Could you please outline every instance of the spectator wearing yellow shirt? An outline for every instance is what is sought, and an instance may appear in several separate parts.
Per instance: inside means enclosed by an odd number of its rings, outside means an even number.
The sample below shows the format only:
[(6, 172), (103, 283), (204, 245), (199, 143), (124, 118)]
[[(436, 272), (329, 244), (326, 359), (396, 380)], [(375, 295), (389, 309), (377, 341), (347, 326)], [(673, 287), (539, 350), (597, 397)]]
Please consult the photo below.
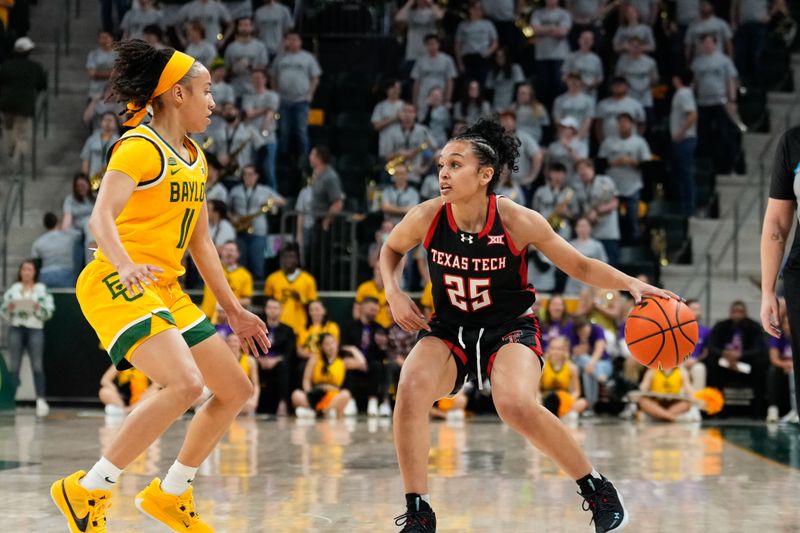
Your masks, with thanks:
[(290, 326), (298, 337), (306, 328), (307, 320), (306, 305), (310, 302), (317, 299), (317, 286), (315, 278), (310, 274), (300, 268), (299, 257), (299, 246), (295, 243), (285, 243), (280, 252), (280, 270), (274, 272), (267, 277), (263, 293), (268, 297), (277, 299), (284, 306), (280, 321)]
[(340, 326), (335, 322), (327, 318), (327, 311), (323, 303), (317, 299), (308, 303), (309, 324), (302, 335), (298, 336), (298, 344), (297, 351), (299, 358), (308, 360), (315, 355), (320, 356), (320, 340), (323, 334), (329, 334), (333, 336), (337, 342), (341, 342)]
[[(243, 307), (247, 308), (250, 304), (253, 291), (253, 280), (252, 276), (248, 270), (237, 263), (240, 255), (238, 246), (235, 241), (230, 241), (222, 245), (220, 249), (220, 255), (223, 266), (223, 272), (226, 279), (233, 292)], [(202, 311), (214, 322), (215, 313), (217, 302), (207, 285), (204, 288), (203, 299), (201, 305)]]
[(373, 278), (359, 285), (357, 289), (353, 311), (353, 318), (357, 321), (360, 317), (360, 307), (365, 298), (371, 297), (377, 300), (379, 305), (379, 310), (375, 320), (378, 324), (387, 329), (393, 324), (393, 321), (386, 298), (384, 286), (379, 266), (376, 264), (373, 268)]

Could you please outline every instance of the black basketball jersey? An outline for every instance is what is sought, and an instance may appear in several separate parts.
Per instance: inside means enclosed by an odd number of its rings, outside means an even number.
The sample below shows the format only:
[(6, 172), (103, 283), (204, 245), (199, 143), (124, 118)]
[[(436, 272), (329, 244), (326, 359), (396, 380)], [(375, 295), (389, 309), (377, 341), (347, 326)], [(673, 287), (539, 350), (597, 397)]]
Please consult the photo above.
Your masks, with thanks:
[(527, 263), (525, 250), (517, 250), (509, 238), (497, 207), (497, 197), (490, 193), (486, 224), (478, 234), (463, 232), (458, 228), (452, 213), (451, 204), (446, 202), (435, 216), (429, 228), (423, 244), (428, 254), (427, 259), (432, 285), (432, 292), (436, 318), (460, 326), (479, 328), (494, 327), (523, 315), (535, 302), (535, 290), (527, 283)]

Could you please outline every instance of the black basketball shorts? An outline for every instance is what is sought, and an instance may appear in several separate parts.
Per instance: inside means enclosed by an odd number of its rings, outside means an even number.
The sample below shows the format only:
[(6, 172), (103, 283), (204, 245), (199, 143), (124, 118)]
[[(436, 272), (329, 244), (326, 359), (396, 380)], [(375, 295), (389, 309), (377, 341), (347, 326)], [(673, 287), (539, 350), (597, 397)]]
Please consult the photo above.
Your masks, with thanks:
[[(456, 394), (467, 380), (490, 378), (493, 364), (498, 351), (506, 344), (517, 343), (529, 347), (538, 358), (542, 369), (544, 365), (540, 331), (538, 321), (534, 314), (526, 314), (496, 327), (480, 328), (464, 327), (441, 321), (434, 316), (429, 323), (431, 331), (419, 331), (418, 340), (428, 336), (435, 337), (443, 341), (450, 350), (457, 367), (457, 375), (451, 395)], [(478, 359), (480, 359), (480, 373), (478, 367)]]

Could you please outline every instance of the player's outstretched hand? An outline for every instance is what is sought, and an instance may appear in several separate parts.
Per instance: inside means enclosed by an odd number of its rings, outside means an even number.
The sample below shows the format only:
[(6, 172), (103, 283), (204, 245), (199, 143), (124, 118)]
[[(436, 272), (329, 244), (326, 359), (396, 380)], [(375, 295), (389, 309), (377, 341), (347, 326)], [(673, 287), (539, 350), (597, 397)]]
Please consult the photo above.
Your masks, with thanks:
[(422, 329), (430, 331), (430, 328), (424, 315), (410, 297), (406, 293), (398, 292), (390, 297), (387, 294), (387, 299), (394, 321), (404, 330), (408, 332), (414, 332)]
[(141, 264), (129, 263), (119, 267), (118, 272), (120, 282), (125, 288), (127, 292), (131, 295), (144, 292), (144, 287), (158, 282), (157, 273), (162, 273), (163, 269), (157, 266), (146, 264)]
[(781, 328), (782, 317), (781, 316), (778, 301), (774, 294), (770, 295), (763, 292), (760, 316), (763, 329), (770, 335), (779, 339), (782, 333)]
[(266, 324), (259, 317), (243, 308), (239, 311), (229, 315), (229, 322), (231, 327), (239, 338), (243, 347), (247, 348), (251, 355), (258, 358), (260, 346), (262, 353), (267, 353), (271, 345), (267, 333)]
[(631, 282), (627, 289), (637, 304), (641, 301), (642, 297), (648, 295), (657, 296), (670, 299), (682, 300), (679, 296), (671, 291), (659, 288), (644, 282), (636, 278), (631, 278)]

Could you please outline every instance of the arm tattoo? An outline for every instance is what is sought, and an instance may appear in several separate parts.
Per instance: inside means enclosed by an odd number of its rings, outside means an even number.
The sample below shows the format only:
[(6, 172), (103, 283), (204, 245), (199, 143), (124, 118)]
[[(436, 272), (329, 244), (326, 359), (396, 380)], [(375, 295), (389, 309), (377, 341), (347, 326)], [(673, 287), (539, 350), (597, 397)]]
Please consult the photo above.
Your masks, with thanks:
[(773, 232), (770, 236), (770, 237), (772, 241), (776, 241), (776, 243), (780, 245), (784, 245), (785, 241), (784, 237), (781, 234), (777, 232)]

